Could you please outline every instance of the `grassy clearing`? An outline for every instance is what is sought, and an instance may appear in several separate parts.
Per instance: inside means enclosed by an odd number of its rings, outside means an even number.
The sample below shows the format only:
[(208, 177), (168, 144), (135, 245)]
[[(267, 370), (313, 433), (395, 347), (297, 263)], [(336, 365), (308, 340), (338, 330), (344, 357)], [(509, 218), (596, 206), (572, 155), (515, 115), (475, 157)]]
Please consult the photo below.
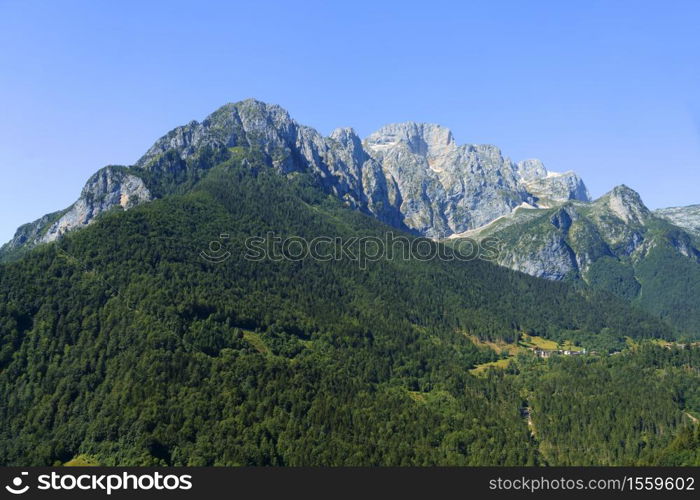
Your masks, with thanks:
[(523, 351), (519, 345), (511, 343), (507, 343), (501, 340), (497, 341), (491, 341), (481, 340), (474, 335), (468, 335), (469, 339), (476, 345), (482, 347), (487, 347), (495, 352), (500, 355), (505, 354), (509, 356), (514, 356)]
[(475, 366), (475, 368), (471, 369), (470, 373), (476, 376), (481, 376), (485, 375), (487, 370), (491, 368), (498, 369), (504, 369), (509, 366), (513, 359), (512, 357), (508, 357), (491, 362), (480, 364)]
[(505, 355), (508, 357), (495, 361), (477, 365), (469, 371), (474, 375), (479, 376), (483, 376), (489, 368), (502, 369), (507, 368), (512, 361), (514, 357), (521, 353), (527, 353), (534, 349), (550, 351), (566, 350), (578, 352), (583, 351), (583, 347), (574, 345), (571, 341), (567, 340), (560, 344), (554, 341), (537, 336), (534, 336), (523, 333), (519, 342), (516, 344), (499, 341), (494, 342), (490, 341), (481, 340), (472, 335), (469, 336), (470, 340), (478, 346), (490, 348), (499, 355)]
[(526, 348), (536, 348), (544, 350), (553, 351), (559, 349), (559, 345), (554, 341), (537, 336), (533, 336), (523, 333), (521, 337), (520, 345)]
[(260, 336), (260, 335), (254, 332), (246, 330), (243, 330), (243, 337), (245, 341), (246, 341), (259, 352), (262, 354), (270, 354), (270, 351)]
[(662, 339), (658, 339), (654, 338), (656, 339), (651, 339), (651, 342), (662, 347), (669, 348), (670, 348), (677, 343), (672, 342)]
[(410, 398), (417, 403), (426, 403), (426, 394), (422, 392), (414, 391), (407, 391)]
[(92, 467), (101, 465), (96, 458), (87, 455), (81, 454), (68, 461), (63, 464), (63, 466), (70, 467), (81, 467), (92, 466)]

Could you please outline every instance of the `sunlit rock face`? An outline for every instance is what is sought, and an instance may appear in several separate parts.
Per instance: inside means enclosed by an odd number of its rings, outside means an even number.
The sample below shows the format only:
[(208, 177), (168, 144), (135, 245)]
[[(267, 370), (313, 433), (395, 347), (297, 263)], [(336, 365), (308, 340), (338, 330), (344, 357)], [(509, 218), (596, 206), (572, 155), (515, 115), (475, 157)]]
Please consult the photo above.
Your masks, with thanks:
[(125, 210), (144, 202), (152, 200), (152, 198), (142, 179), (134, 175), (128, 174), (116, 167), (105, 167), (92, 176), (85, 185), (78, 200), (56, 221), (51, 224), (46, 232), (39, 238), (39, 242), (49, 242), (55, 240), (67, 232), (87, 225), (99, 215), (104, 212), (116, 208)]
[(384, 222), (425, 236), (440, 238), (479, 227), (525, 203), (536, 206), (540, 199), (546, 206), (571, 199), (588, 200), (588, 193), (582, 181), (574, 173), (552, 174), (537, 159), (515, 164), (496, 147), (489, 145), (458, 145), (449, 129), (438, 125), (409, 122), (387, 125), (362, 141), (352, 128), (338, 128), (327, 137), (294, 121), (284, 109), (252, 99), (224, 106), (200, 123), (194, 122), (174, 130), (162, 138), (137, 162), (137, 166), (157, 170), (170, 168), (170, 164), (162, 160), (173, 150), (182, 161), (205, 148), (252, 147), (265, 153), (271, 166), (286, 174), (301, 171), (311, 172), (325, 189), (343, 200), (347, 205), (373, 214)]

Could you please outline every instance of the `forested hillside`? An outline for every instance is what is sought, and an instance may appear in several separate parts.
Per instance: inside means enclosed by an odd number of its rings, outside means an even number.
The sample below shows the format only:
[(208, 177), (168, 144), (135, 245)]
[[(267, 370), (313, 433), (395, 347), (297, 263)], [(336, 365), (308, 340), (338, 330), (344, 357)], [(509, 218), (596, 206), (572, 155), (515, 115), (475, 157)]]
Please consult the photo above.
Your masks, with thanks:
[[(245, 238), (270, 232), (283, 236), (381, 236), (389, 229), (370, 217), (345, 209), (300, 173), (290, 182), (250, 157), (231, 159), (191, 182), (193, 189), (127, 210), (104, 214), (94, 224), (48, 245), (40, 245), (18, 261), (0, 266), (0, 422), (0, 462), (7, 465), (51, 465), (85, 453), (103, 464), (136, 465), (451, 465), (612, 463), (619, 464), (698, 459), (683, 411), (697, 411), (697, 350), (668, 350), (650, 345), (609, 358), (606, 353), (623, 345), (625, 339), (674, 338), (671, 328), (614, 297), (534, 278), (484, 262), (393, 260), (368, 261), (365, 270), (353, 260), (244, 260)], [(470, 367), (497, 359), (497, 353), (468, 339), (516, 341), (522, 332), (557, 339), (570, 339), (596, 349), (599, 355), (543, 361), (527, 354), (505, 371), (489, 371), (483, 378), (469, 374)], [(215, 263), (200, 256), (212, 240), (221, 241), (231, 257)], [(528, 404), (532, 409), (534, 433), (522, 413)], [(597, 400), (580, 397), (596, 390)], [(643, 375), (649, 383), (635, 385)], [(581, 449), (581, 438), (592, 444)]]

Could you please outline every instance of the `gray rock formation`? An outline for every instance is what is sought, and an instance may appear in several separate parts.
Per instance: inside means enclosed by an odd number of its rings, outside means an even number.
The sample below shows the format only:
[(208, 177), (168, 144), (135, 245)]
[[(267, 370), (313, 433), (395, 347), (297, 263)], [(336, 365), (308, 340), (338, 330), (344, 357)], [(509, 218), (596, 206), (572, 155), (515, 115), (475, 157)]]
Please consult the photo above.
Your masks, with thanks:
[[(386, 126), (369, 136), (364, 142), (365, 149), (381, 164), (385, 174), (396, 182), (403, 200), (399, 208), (406, 226), (422, 235), (439, 238), (463, 233), (487, 224), (497, 218), (509, 214), (520, 205), (538, 206), (540, 197), (545, 197), (547, 205), (572, 199), (588, 200), (587, 190), (575, 174), (550, 174), (538, 160), (529, 160), (516, 164), (502, 154), (497, 147), (489, 145), (458, 145), (449, 129), (436, 125), (407, 122)], [(530, 189), (531, 185), (540, 187), (537, 191)]]
[(20, 227), (14, 238), (0, 249), (0, 254), (9, 254), (23, 248), (31, 248), (38, 244), (54, 241), (68, 232), (88, 225), (100, 214), (112, 209), (125, 210), (144, 202), (152, 200), (152, 198), (142, 179), (129, 173), (125, 167), (108, 166), (100, 170), (91, 176), (86, 183), (77, 201), (65, 210), (47, 215), (33, 222)]
[(609, 214), (613, 215), (627, 224), (644, 225), (651, 213), (641, 199), (640, 195), (635, 191), (624, 185), (619, 185), (596, 201), (595, 206), (599, 213)]
[(517, 171), (528, 192), (537, 198), (537, 206), (544, 207), (552, 206), (569, 200), (590, 201), (590, 196), (584, 183), (572, 170), (563, 173), (549, 172), (540, 160), (532, 159), (518, 162), (516, 166)]
[[(262, 151), (271, 166), (286, 174), (298, 171), (311, 172), (322, 186), (351, 206), (375, 215), (384, 222), (430, 237), (445, 237), (481, 226), (498, 217), (508, 214), (522, 203), (537, 204), (538, 198), (546, 196), (546, 204), (574, 199), (589, 199), (585, 187), (575, 174), (550, 174), (540, 163), (528, 173), (526, 182), (521, 172), (530, 164), (525, 162), (521, 168), (503, 156), (497, 147), (486, 145), (457, 145), (450, 131), (442, 126), (409, 122), (385, 126), (362, 142), (351, 128), (336, 129), (329, 137), (323, 137), (313, 129), (297, 124), (283, 108), (251, 100), (225, 105), (200, 123), (194, 122), (174, 130), (155, 143), (135, 165), (144, 169), (166, 171), (176, 168), (172, 160), (185, 161), (205, 148), (217, 150), (240, 147)], [(528, 181), (538, 186), (537, 195), (528, 192)]]
[(29, 249), (35, 246), (40, 240), (49, 225), (56, 221), (66, 210), (47, 214), (32, 222), (24, 224), (17, 229), (13, 238), (0, 248), (0, 258), (4, 257), (22, 249)]
[(700, 237), (700, 205), (691, 205), (684, 207), (674, 207), (661, 209), (654, 211), (654, 215), (667, 220), (673, 224), (684, 229), (695, 236)]
[(311, 172), (323, 188), (346, 202), (349, 206), (373, 213), (383, 221), (400, 226), (401, 216), (397, 209), (400, 199), (395, 183), (385, 177), (381, 167), (363, 148), (360, 138), (351, 128), (336, 129), (329, 137), (324, 137), (313, 129), (297, 124), (282, 107), (250, 99), (238, 103), (225, 105), (213, 113), (201, 123), (194, 122), (174, 130), (156, 142), (137, 163), (135, 167), (162, 173), (179, 168), (177, 162), (185, 162), (205, 149), (220, 151), (232, 148), (242, 148), (261, 152), (271, 166), (283, 174), (298, 172)]
[(481, 226), (498, 217), (509, 213), (521, 203), (535, 201), (523, 188), (510, 160), (504, 158), (497, 147), (482, 145), (468, 145), (458, 146), (449, 130), (441, 126), (408, 122), (399, 124), (389, 125), (370, 135), (364, 142), (365, 149), (380, 163), (387, 177), (393, 179), (398, 187), (402, 202), (399, 208), (406, 226), (420, 234), (431, 237), (444, 237)]
[(526, 190), (536, 198), (536, 205), (542, 207), (549, 207), (570, 200), (590, 201), (590, 196), (586, 187), (582, 180), (572, 170), (564, 173), (548, 173), (542, 177), (529, 180), (524, 182)]
[(562, 280), (575, 274), (577, 269), (576, 255), (566, 243), (559, 231), (552, 231), (547, 233), (536, 233), (524, 235), (521, 244), (529, 249), (527, 254), (506, 250), (500, 259), (499, 264), (530, 275), (552, 280)]
[(87, 225), (95, 219), (100, 214), (116, 207), (125, 210), (152, 199), (149, 191), (141, 178), (127, 173), (123, 167), (114, 167), (110, 166), (102, 169), (89, 178), (83, 189), (79, 198), (59, 219), (51, 224), (45, 233), (39, 238), (39, 242), (49, 242), (55, 240), (67, 232)]

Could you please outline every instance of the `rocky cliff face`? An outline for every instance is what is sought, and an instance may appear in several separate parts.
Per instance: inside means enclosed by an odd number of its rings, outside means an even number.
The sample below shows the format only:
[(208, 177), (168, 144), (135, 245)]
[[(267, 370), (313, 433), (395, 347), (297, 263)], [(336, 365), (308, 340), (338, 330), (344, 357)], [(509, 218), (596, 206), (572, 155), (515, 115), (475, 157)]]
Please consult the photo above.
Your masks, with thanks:
[(590, 201), (590, 196), (586, 187), (582, 180), (572, 170), (564, 173), (555, 173), (549, 172), (542, 177), (525, 180), (524, 183), (526, 190), (536, 198), (536, 205), (545, 208), (553, 206), (559, 203), (571, 200)]
[(38, 244), (54, 241), (70, 231), (88, 225), (100, 214), (112, 209), (125, 210), (152, 199), (149, 191), (141, 178), (128, 173), (127, 168), (110, 166), (100, 170), (88, 179), (77, 201), (65, 210), (47, 215), (33, 222), (19, 228), (14, 238), (0, 249), (0, 255), (4, 253), (9, 254), (23, 248), (30, 248)]
[(96, 217), (102, 213), (115, 208), (126, 210), (141, 203), (152, 200), (152, 198), (142, 179), (134, 175), (129, 174), (123, 169), (119, 167), (105, 167), (90, 177), (84, 187), (78, 200), (57, 220), (49, 225), (45, 233), (39, 238), (39, 242), (50, 242), (57, 239), (67, 232), (88, 225)]
[(295, 172), (309, 172), (315, 177), (319, 185), (351, 206), (374, 214), (383, 221), (401, 227), (401, 216), (398, 210), (400, 196), (392, 179), (386, 178), (381, 167), (364, 149), (361, 140), (352, 128), (337, 129), (328, 137), (324, 137), (313, 129), (297, 124), (282, 107), (267, 104), (254, 100), (247, 100), (238, 103), (226, 105), (214, 112), (201, 123), (194, 122), (174, 130), (156, 142), (137, 163), (135, 167), (162, 174), (183, 168), (183, 164), (203, 150), (226, 151), (232, 148), (242, 148), (262, 153), (269, 165), (283, 174), (291, 174)]
[(420, 234), (432, 237), (443, 237), (480, 226), (495, 218), (509, 213), (517, 206), (524, 202), (534, 202), (533, 198), (520, 183), (512, 164), (495, 146), (469, 145), (458, 146), (449, 130), (438, 125), (418, 124), (410, 122), (386, 126), (368, 137), (363, 143), (369, 153), (382, 167), (387, 177), (396, 183), (402, 201), (399, 207), (406, 226)]
[(547, 207), (570, 200), (588, 200), (588, 193), (581, 180), (574, 173), (552, 174), (536, 159), (515, 164), (492, 145), (458, 145), (449, 130), (437, 125), (410, 122), (385, 126), (362, 141), (351, 128), (339, 128), (326, 138), (313, 129), (299, 124), (282, 108), (251, 99), (223, 106), (200, 123), (195, 121), (173, 130), (161, 138), (130, 168), (107, 167), (90, 178), (77, 202), (57, 216), (43, 218), (22, 229), (3, 251), (55, 240), (69, 231), (89, 224), (101, 213), (116, 207), (126, 208), (194, 185), (207, 169), (230, 157), (238, 150), (254, 151), (262, 155), (267, 163), (283, 175), (305, 172), (310, 173), (325, 191), (339, 197), (347, 206), (366, 212), (395, 227), (433, 238), (447, 237), (480, 227), (522, 205)]
[(66, 210), (47, 214), (32, 222), (24, 224), (17, 229), (13, 238), (0, 248), (0, 260), (13, 255), (23, 249), (29, 249), (35, 246), (39, 242), (47, 227), (58, 219)]
[[(435, 238), (447, 237), (480, 227), (499, 217), (509, 214), (519, 205), (540, 206), (573, 199), (588, 200), (587, 190), (575, 174), (550, 174), (538, 159), (515, 164), (492, 145), (458, 145), (449, 129), (437, 125), (408, 122), (386, 126), (369, 136), (364, 142), (365, 149), (381, 164), (386, 176), (394, 180), (401, 195), (402, 202), (399, 208), (405, 224), (419, 234)], [(560, 187), (567, 182), (553, 181), (559, 178), (571, 180), (572, 186), (568, 189)], [(534, 191), (530, 186), (540, 186)]]

